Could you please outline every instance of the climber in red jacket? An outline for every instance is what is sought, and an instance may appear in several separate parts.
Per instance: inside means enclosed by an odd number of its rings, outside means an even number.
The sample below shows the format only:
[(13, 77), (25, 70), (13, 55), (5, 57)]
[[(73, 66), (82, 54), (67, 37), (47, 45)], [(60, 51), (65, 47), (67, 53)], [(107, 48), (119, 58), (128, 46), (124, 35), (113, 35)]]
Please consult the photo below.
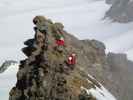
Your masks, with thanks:
[(65, 37), (61, 36), (55, 40), (56, 46), (57, 47), (55, 47), (57, 51), (62, 52), (63, 52), (65, 44), (64, 38)]
[(56, 40), (56, 44), (59, 46), (64, 46), (65, 42), (63, 37), (60, 37), (60, 38)]
[(73, 67), (72, 66), (72, 70), (73, 68), (76, 63), (76, 55), (77, 54), (73, 53), (69, 55), (67, 62), (68, 65), (72, 65)]

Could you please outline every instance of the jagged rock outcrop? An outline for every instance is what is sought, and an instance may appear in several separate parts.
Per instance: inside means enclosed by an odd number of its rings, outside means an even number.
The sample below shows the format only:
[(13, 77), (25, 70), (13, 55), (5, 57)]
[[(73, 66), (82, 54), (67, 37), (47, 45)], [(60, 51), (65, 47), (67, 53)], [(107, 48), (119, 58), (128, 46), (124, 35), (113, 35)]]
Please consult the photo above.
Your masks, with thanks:
[[(28, 57), (24, 60), (20, 61), (19, 70), (17, 74), (17, 82), (15, 86), (11, 89), (10, 94), (9, 100), (96, 100), (96, 99), (92, 94), (88, 93), (87, 93), (86, 89), (96, 88), (97, 86), (100, 90), (101, 86), (97, 81), (92, 78), (88, 76), (88, 73), (86, 73), (80, 69), (78, 69), (82, 66), (82, 62), (78, 61), (81, 59), (83, 59), (79, 57), (83, 54), (77, 49), (82, 46), (79, 45), (81, 44), (75, 45), (79, 40), (75, 38), (75, 43), (71, 41), (71, 36), (66, 33), (67, 32), (63, 30), (63, 25), (60, 23), (54, 23), (50, 20), (47, 19), (42, 16), (36, 16), (33, 21), (35, 25), (34, 29), (35, 31), (35, 35), (33, 39), (30, 39), (23, 43), (27, 46), (22, 49), (23, 53)], [(72, 53), (72, 51), (76, 53), (79, 59), (77, 59), (77, 63), (73, 65), (68, 64), (67, 59), (68, 55)], [(65, 45), (63, 46), (58, 46), (55, 42), (59, 34), (62, 34), (65, 39)], [(94, 48), (98, 49), (96, 45), (97, 44), (94, 40), (91, 44)], [(90, 58), (90, 60), (96, 60), (92, 58), (92, 54)], [(79, 46), (76, 48), (72, 46), (72, 45)], [(91, 53), (96, 53), (92, 49)], [(80, 88), (83, 87), (83, 89)]]
[(109, 17), (110, 18), (114, 21), (121, 22), (121, 23), (125, 23), (133, 21), (133, 12), (132, 14), (133, 8), (133, 1), (131, 0), (106, 0), (106, 3), (111, 5), (110, 9), (107, 11), (105, 17)]

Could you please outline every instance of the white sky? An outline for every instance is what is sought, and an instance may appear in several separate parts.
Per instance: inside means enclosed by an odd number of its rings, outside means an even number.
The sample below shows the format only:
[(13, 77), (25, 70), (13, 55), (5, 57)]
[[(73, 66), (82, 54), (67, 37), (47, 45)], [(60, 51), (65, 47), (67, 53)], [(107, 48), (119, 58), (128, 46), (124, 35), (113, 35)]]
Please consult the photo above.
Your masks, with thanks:
[(105, 13), (109, 8), (110, 7), (103, 2), (105, 1), (97, 0), (99, 1), (93, 0), (57, 0), (44, 0), (22, 0), (24, 1), (18, 0), (11, 1), (9, 0), (1, 0), (0, 3), (0, 25), (1, 29), (0, 46), (1, 47), (0, 52), (1, 57), (0, 60), (2, 61), (6, 59), (18, 59), (18, 60), (23, 58), (23, 54), (19, 51), (23, 46), (22, 44), (24, 40), (28, 38), (33, 36), (34, 33), (32, 28), (33, 26), (32, 22), (32, 18), (36, 15), (43, 15), (48, 17), (55, 21), (58, 21), (64, 23), (65, 27), (66, 30), (81, 39), (96, 39), (102, 41), (106, 44), (107, 50), (108, 51), (124, 53), (127, 53), (130, 59), (133, 59), (132, 52), (133, 54), (133, 49), (132, 51), (133, 46), (132, 31), (133, 23), (123, 24), (116, 23), (112, 23), (108, 20), (104, 21), (102, 19)]

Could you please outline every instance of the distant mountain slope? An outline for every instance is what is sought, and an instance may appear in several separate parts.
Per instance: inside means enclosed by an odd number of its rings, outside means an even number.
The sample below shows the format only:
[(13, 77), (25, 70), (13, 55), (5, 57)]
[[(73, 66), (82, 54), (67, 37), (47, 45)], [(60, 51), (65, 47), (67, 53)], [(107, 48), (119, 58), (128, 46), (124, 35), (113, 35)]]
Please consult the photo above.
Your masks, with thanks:
[(106, 0), (107, 4), (110, 4), (111, 5), (111, 9), (110, 7), (109, 11), (107, 11), (106, 16), (109, 17), (114, 21), (120, 22), (124, 23), (131, 22), (133, 21), (133, 12), (132, 14), (133, 8), (133, 1), (131, 0)]
[(12, 87), (16, 81), (16, 75), (18, 68), (18, 64), (13, 65), (9, 66), (9, 68), (2, 73), (0, 73), (0, 96), (1, 100), (8, 100), (8, 93), (9, 91)]
[(5, 61), (0, 67), (0, 73), (2, 73), (6, 70), (9, 69), (7, 68), (13, 65), (17, 64), (17, 62), (12, 60), (8, 60), (10, 61)]
[[(133, 96), (132, 97), (133, 90), (132, 85), (133, 87), (133, 62), (129, 61), (126, 56), (125, 54), (120, 54), (110, 53), (107, 55), (107, 59), (110, 67), (109, 67), (111, 75), (111, 77), (110, 77), (114, 85), (115, 86), (116, 84), (116, 87), (113, 88), (113, 84), (112, 86), (109, 86), (110, 90), (114, 93), (116, 94), (114, 95), (119, 95), (119, 100), (132, 100)], [(116, 89), (118, 90), (115, 90)]]

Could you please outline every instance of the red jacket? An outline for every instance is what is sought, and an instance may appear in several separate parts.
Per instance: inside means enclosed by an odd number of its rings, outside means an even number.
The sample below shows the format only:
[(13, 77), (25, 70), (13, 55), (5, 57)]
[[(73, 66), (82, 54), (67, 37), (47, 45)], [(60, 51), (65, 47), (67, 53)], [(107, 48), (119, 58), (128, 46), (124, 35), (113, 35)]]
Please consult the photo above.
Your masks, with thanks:
[(56, 44), (60, 46), (64, 46), (65, 43), (63, 38), (61, 39), (56, 40)]
[(76, 63), (76, 57), (72, 55), (71, 55), (68, 57), (68, 61), (67, 61), (69, 65), (75, 65)]

